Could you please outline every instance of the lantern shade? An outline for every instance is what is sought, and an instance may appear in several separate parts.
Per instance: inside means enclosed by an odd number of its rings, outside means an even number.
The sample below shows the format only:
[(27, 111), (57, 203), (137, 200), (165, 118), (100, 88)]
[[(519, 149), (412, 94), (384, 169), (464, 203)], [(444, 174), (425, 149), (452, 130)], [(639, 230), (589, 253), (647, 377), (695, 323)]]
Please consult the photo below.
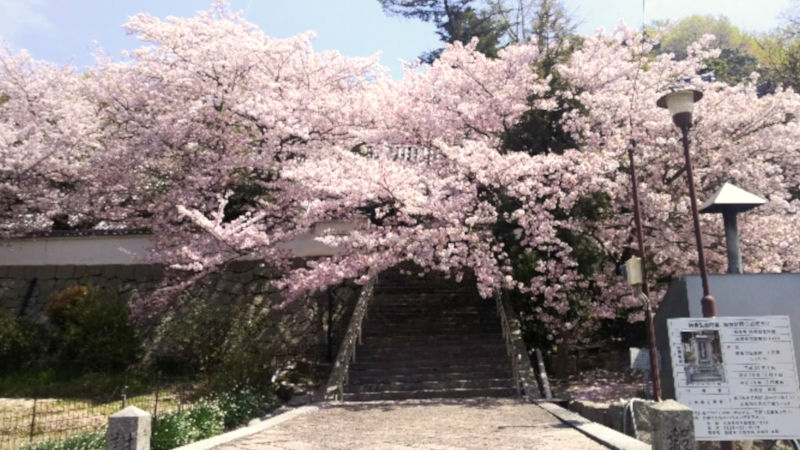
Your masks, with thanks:
[(695, 90), (688, 89), (671, 92), (658, 99), (657, 106), (664, 108), (667, 108), (672, 116), (683, 113), (687, 113), (691, 114), (693, 110), (693, 104), (702, 98), (702, 92)]
[(730, 183), (726, 182), (717, 192), (700, 207), (699, 212), (706, 213), (742, 212), (757, 207), (766, 203), (766, 200), (756, 195), (746, 191)]

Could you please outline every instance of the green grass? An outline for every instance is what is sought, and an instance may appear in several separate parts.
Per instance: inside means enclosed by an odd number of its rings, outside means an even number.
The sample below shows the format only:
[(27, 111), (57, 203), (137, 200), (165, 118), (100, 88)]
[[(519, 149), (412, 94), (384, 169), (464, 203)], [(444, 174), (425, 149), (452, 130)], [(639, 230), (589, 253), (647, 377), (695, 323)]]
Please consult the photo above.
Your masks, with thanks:
[(48, 441), (31, 444), (23, 447), (19, 450), (104, 450), (106, 447), (106, 430), (100, 430), (98, 431), (78, 434), (60, 441)]

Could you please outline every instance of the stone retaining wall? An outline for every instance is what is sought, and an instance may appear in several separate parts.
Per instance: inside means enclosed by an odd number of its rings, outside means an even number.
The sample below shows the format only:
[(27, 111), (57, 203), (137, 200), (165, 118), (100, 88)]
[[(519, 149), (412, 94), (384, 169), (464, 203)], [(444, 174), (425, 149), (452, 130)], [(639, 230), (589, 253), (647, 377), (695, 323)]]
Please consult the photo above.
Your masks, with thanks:
[[(302, 357), (317, 363), (327, 363), (330, 351), (336, 352), (359, 291), (359, 286), (339, 286), (331, 290), (330, 296), (326, 292), (298, 300), (280, 311), (274, 307), (284, 301), (274, 283), (280, 276), (278, 272), (257, 262), (235, 262), (226, 271), (209, 276), (179, 294), (165, 311), (156, 315), (157, 319), (142, 325), (148, 338), (146, 358), (165, 360), (197, 357), (202, 354), (214, 355), (218, 358), (232, 358), (243, 346), (250, 356), (271, 367), (280, 366), (290, 360)], [(129, 301), (153, 291), (163, 280), (163, 270), (157, 264), (131, 265), (59, 266), (0, 266), (0, 312), (14, 316), (24, 316), (40, 322), (46, 322), (45, 306), (52, 296), (79, 284), (99, 287), (117, 297)], [(231, 370), (248, 370), (248, 362), (242, 359), (240, 368), (231, 360)]]
[(108, 265), (86, 266), (69, 265), (25, 266), (0, 266), (0, 311), (10, 315), (31, 317), (35, 319), (43, 319), (45, 305), (52, 295), (80, 284), (102, 287), (113, 291), (123, 298), (129, 298), (135, 293), (143, 293), (152, 291), (162, 279), (162, 271), (160, 266), (152, 264), (140, 264), (138, 265)]
[(636, 399), (632, 405), (636, 431), (635, 437), (633, 432), (634, 428), (630, 413), (625, 411), (626, 402), (611, 403), (573, 400), (568, 403), (567, 408), (593, 422), (598, 423), (633, 437), (644, 442), (650, 443), (651, 428), (649, 406), (654, 402)]

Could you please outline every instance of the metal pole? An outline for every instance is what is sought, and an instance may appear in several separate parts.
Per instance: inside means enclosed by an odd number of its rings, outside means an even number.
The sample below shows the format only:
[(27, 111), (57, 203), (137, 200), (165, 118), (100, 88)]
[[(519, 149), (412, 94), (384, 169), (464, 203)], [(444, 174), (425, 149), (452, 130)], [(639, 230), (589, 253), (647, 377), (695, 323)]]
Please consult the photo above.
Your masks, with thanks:
[(648, 300), (645, 303), (645, 310), (646, 324), (648, 331), (651, 377), (653, 396), (657, 402), (662, 400), (662, 394), (660, 372), (658, 361), (658, 356), (653, 315), (649, 300), (650, 294), (647, 276), (646, 261), (646, 257), (643, 234), (638, 187), (634, 156), (635, 141), (632, 139), (628, 151), (630, 166), (633, 200), (634, 214), (639, 255), (642, 261), (641, 267), (642, 275), (642, 287), (644, 294)]
[(547, 375), (543, 359), (542, 354), (539, 348), (535, 348), (535, 355), (537, 364), (539, 380), (540, 391), (545, 399), (552, 399), (552, 393), (549, 385), (549, 381)]
[(153, 415), (152, 420), (154, 424), (157, 421), (158, 415), (158, 410), (159, 396), (161, 385), (161, 371), (158, 371), (156, 377), (155, 397), (154, 400)]
[(704, 255), (697, 203), (693, 178), (693, 173), (689, 149), (688, 134), (690, 125), (682, 125), (681, 128), (687, 176), (694, 229), (698, 258), (698, 263), (700, 272), (704, 295), (701, 301), (703, 317), (713, 317), (717, 316), (716, 302), (714, 298), (711, 294)]
[[(682, 138), (690, 197), (698, 257), (698, 264), (699, 266), (704, 295), (701, 301), (702, 311), (704, 317), (717, 317), (717, 312), (716, 303), (714, 298), (711, 294), (706, 265), (704, 256), (702, 238), (700, 229), (698, 209), (697, 205), (691, 160), (689, 151), (688, 132), (691, 125), (691, 120), (689, 123), (680, 125), (682, 133)], [(729, 441), (720, 441), (720, 450), (734, 450), (733, 442)]]
[(327, 355), (329, 363), (333, 363), (334, 359), (333, 340), (332, 342), (333, 336), (332, 328), (333, 324), (333, 302), (331, 288), (327, 288), (327, 293)]
[(725, 234), (728, 265), (727, 273), (732, 274), (742, 274), (743, 272), (741, 255), (738, 235), (737, 218), (737, 213), (734, 211), (723, 211), (723, 217)]

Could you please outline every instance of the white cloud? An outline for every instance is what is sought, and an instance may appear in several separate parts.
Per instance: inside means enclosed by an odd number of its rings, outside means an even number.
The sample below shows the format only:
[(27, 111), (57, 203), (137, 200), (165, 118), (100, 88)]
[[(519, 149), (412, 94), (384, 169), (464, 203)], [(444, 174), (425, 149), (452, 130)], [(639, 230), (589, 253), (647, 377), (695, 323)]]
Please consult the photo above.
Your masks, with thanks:
[(48, 0), (0, 0), (0, 34), (8, 40), (12, 40), (25, 33), (35, 31), (35, 32), (50, 31), (54, 30), (55, 26), (45, 15), (42, 11), (46, 9), (48, 5)]

